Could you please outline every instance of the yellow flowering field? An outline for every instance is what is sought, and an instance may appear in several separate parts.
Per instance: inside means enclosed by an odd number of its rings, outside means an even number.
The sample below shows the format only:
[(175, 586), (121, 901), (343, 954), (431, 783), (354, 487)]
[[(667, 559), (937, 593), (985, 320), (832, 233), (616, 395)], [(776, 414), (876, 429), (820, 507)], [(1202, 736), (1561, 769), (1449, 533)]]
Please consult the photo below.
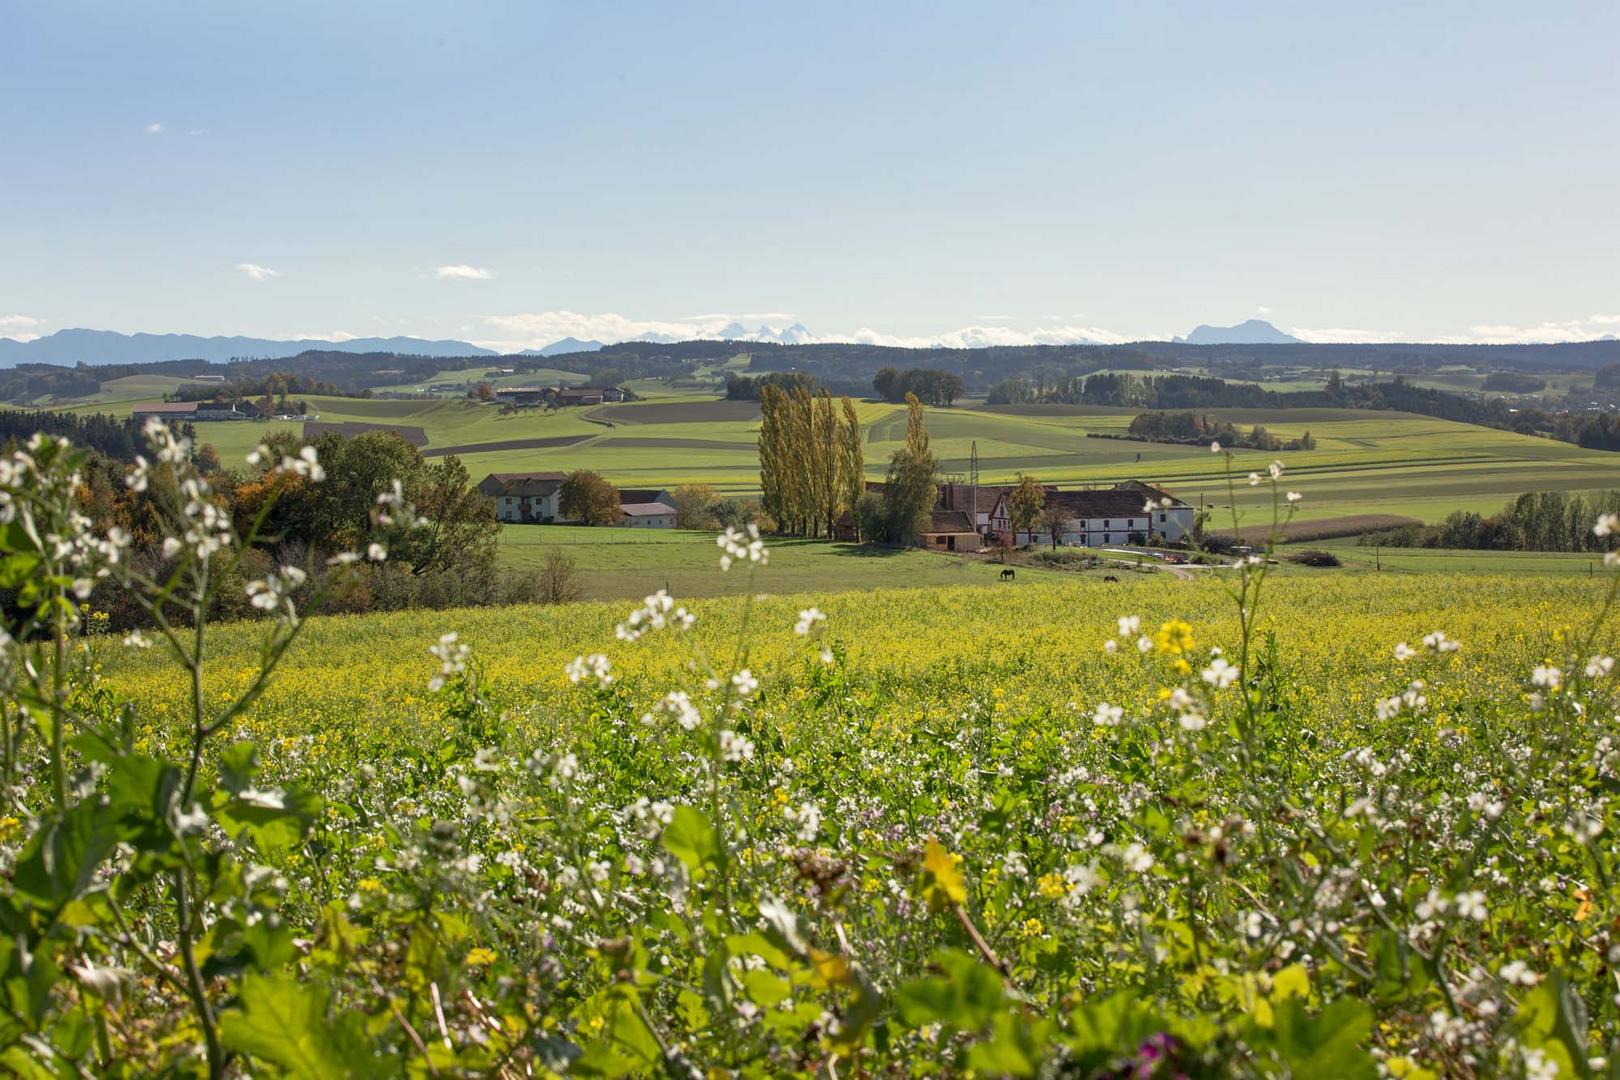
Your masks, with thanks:
[[(210, 626), (216, 571), (243, 546), (162, 424), (132, 487), (173, 472), (165, 562), (140, 562), (75, 510), (72, 454), (39, 439), (0, 475), (0, 588), (9, 589), (0, 696), (0, 1068), (19, 1075), (666, 1077), (1002, 1076), (1006, 1077), (1620, 1077), (1620, 739), (1614, 663), (1618, 555), (1590, 578), (1320, 576), (1249, 554), (1195, 576), (772, 596), (769, 537), (728, 530), (714, 553), (748, 589), (726, 598), (302, 618), (312, 585), (291, 563), (241, 584), (259, 619)], [(128, 591), (151, 624), (120, 637), (83, 607), (96, 580)], [(1611, 546), (1620, 520), (1604, 514), (1593, 533)], [(289, 457), (282, 467), (316, 478), (317, 460)]]

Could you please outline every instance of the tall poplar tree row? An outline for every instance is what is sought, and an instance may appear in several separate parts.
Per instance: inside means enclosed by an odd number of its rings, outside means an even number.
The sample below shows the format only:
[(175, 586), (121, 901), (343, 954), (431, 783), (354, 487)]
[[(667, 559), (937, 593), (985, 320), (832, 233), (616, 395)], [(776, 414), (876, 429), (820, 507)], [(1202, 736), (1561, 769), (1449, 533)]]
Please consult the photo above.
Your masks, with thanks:
[(760, 387), (762, 418), (758, 442), (761, 473), (762, 504), (784, 534), (808, 536), (831, 536), (837, 519), (844, 509), (851, 509), (862, 488), (860, 430), (854, 407), (847, 397), (842, 399), (842, 415), (826, 392), (814, 394), (802, 387), (787, 391), (767, 383)]

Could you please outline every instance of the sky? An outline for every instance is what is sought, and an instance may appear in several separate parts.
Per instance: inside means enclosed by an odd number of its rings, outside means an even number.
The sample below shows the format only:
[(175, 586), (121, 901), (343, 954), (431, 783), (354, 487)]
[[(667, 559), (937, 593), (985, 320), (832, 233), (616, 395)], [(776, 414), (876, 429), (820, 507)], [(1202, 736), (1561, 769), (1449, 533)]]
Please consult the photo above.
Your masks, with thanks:
[(616, 340), (647, 332), (708, 333), (727, 323), (805, 326), (813, 338), (907, 344), (1150, 339), (1260, 317), (1309, 340), (1576, 340), (1620, 332), (1620, 3), (1043, 3), (718, 3), (110, 2), (0, 0), (0, 335), (26, 339), (67, 327), (273, 337), (422, 336), (522, 349), (567, 336)]

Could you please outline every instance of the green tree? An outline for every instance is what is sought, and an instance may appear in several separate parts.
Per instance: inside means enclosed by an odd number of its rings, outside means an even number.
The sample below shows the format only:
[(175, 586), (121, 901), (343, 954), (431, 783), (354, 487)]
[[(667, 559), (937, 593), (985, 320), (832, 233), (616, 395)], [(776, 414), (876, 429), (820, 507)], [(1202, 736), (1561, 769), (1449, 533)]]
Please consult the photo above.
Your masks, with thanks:
[(1016, 485), (1008, 495), (1008, 515), (1014, 534), (1032, 532), (1033, 528), (1045, 507), (1046, 495), (1043, 486), (1033, 477), (1020, 473)]
[(906, 444), (892, 455), (886, 479), (883, 497), (884, 540), (895, 543), (912, 543), (923, 527), (938, 498), (937, 461), (931, 451), (921, 403), (914, 395), (907, 394), (908, 416)]
[(457, 456), (449, 454), (435, 463), (425, 465), (408, 485), (415, 491), (414, 503), (419, 523), (389, 544), (390, 559), (408, 565), (414, 574), (455, 569), (470, 564), (493, 564), (501, 530), (492, 500), (486, 498), (473, 486), (466, 468)]
[(581, 469), (567, 474), (559, 493), (559, 505), (562, 516), (593, 526), (614, 524), (620, 516), (618, 492), (616, 488), (597, 472)]
[(676, 513), (676, 524), (678, 528), (697, 529), (715, 529), (718, 523), (714, 509), (722, 500), (717, 490), (710, 485), (698, 483), (682, 485), (674, 489), (672, 496)]

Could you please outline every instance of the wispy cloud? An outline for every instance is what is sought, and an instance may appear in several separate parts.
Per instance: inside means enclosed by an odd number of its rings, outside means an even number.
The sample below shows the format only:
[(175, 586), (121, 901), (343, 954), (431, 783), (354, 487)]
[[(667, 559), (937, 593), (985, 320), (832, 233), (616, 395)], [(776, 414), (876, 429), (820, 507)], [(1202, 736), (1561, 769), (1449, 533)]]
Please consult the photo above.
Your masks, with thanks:
[(157, 122), (147, 124), (144, 130), (147, 134), (154, 135), (163, 134), (166, 130), (165, 126), (161, 123)]
[(1266, 305), (1259, 305), (1256, 310), (1261, 315), (1269, 315), (1273, 313), (1273, 308)]
[(280, 276), (279, 271), (263, 266), (249, 262), (236, 264), (237, 270), (255, 281), (265, 281), (274, 277)]
[(487, 280), (494, 276), (493, 271), (485, 268), (464, 264), (438, 266), (435, 276), (439, 279), (460, 280)]
[(1308, 343), (1371, 344), (1405, 342), (1413, 339), (1399, 330), (1386, 331), (1357, 328), (1316, 328), (1288, 327), (1286, 332)]
[(32, 330), (42, 324), (40, 319), (19, 314), (0, 316), (0, 337), (8, 338), (14, 340), (24, 342), (33, 340), (40, 336)]

